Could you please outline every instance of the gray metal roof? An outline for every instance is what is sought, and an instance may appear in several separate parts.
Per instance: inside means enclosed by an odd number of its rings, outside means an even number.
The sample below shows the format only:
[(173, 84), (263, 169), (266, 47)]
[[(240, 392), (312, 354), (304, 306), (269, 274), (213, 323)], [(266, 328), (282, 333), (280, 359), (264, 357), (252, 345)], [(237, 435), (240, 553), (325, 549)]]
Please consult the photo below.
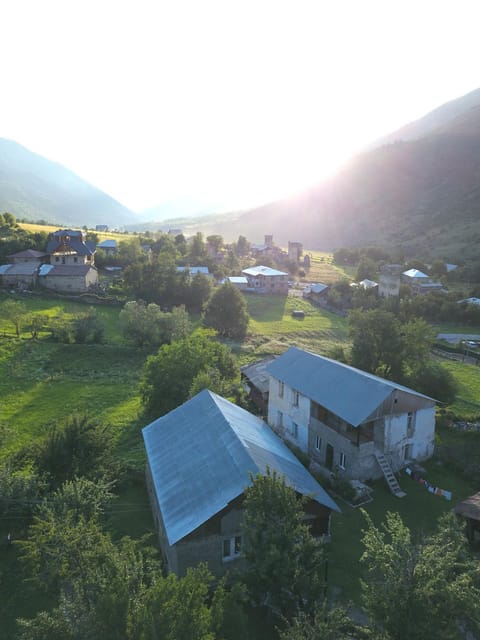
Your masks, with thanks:
[(281, 440), (261, 419), (208, 390), (204, 390), (181, 406), (146, 426), (142, 431), (156, 494), (164, 523), (169, 544), (173, 545), (207, 521), (243, 493), (244, 489), (251, 484), (250, 474), (265, 473), (267, 466), (285, 476), (286, 483), (300, 493), (311, 495), (317, 502), (336, 511), (340, 511), (336, 504)]
[(242, 273), (255, 277), (261, 275), (269, 277), (274, 276), (287, 276), (288, 273), (264, 266), (256, 266), (242, 270)]
[(405, 271), (401, 274), (410, 278), (426, 278), (430, 277), (426, 274), (417, 269), (412, 268), (412, 269)]
[(5, 265), (0, 265), (0, 275), (6, 274), (8, 271), (12, 266), (12, 264), (3, 264)]
[(270, 375), (268, 373), (266, 369), (267, 365), (274, 359), (274, 356), (270, 356), (266, 358), (248, 365), (242, 366), (241, 369), (241, 373), (257, 388), (263, 393), (268, 392), (269, 388)]
[(353, 426), (358, 426), (373, 414), (377, 409), (396, 389), (434, 402), (431, 398), (403, 386), (328, 358), (292, 347), (267, 366), (267, 371), (274, 377), (321, 405)]
[(39, 273), (40, 276), (44, 276), (48, 274), (54, 267), (54, 265), (48, 264), (44, 264), (40, 266)]
[(2, 265), (2, 267), (7, 267), (9, 268), (4, 270), (0, 272), (5, 275), (14, 276), (30, 276), (34, 275), (37, 271), (39, 266), (39, 262), (23, 262), (19, 263), (15, 263), (10, 265)]

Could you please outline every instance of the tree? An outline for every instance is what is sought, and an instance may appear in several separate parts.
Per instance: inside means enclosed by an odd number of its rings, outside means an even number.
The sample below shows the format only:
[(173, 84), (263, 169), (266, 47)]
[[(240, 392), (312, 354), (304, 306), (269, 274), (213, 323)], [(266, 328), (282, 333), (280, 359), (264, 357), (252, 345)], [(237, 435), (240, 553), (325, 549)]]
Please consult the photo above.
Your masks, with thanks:
[(25, 304), (16, 300), (8, 299), (3, 302), (1, 306), (1, 310), (3, 317), (9, 321), (14, 325), (17, 338), (20, 337), (20, 326), (21, 322), (27, 311)]
[(206, 333), (196, 333), (191, 336), (160, 347), (158, 354), (148, 358), (144, 369), (140, 388), (144, 404), (148, 412), (162, 415), (175, 408), (187, 400), (194, 379), (200, 372), (213, 368), (219, 371), (222, 377), (227, 381), (233, 381), (238, 373), (234, 360), (228, 348), (212, 339)]
[(211, 279), (207, 276), (199, 272), (190, 280), (189, 287), (186, 297), (186, 304), (189, 310), (196, 313), (201, 313), (202, 310), (205, 304), (211, 295), (212, 289)]
[(212, 247), (217, 254), (223, 246), (223, 237), (217, 234), (213, 234), (208, 236), (207, 237), (206, 239), (208, 244)]
[(440, 520), (436, 532), (417, 541), (413, 540), (409, 529), (403, 522), (399, 514), (389, 512), (380, 528), (376, 527), (366, 512), (367, 529), (363, 533), (364, 552), (360, 560), (365, 569), (365, 578), (362, 582), (362, 597), (366, 612), (377, 627), (387, 632), (392, 640), (435, 638), (439, 640), (449, 640), (466, 637), (460, 624), (468, 626), (477, 633), (480, 628), (480, 591), (478, 585), (478, 566), (467, 547), (466, 539), (451, 513)]
[(308, 526), (303, 523), (305, 499), (298, 497), (294, 490), (286, 485), (284, 478), (267, 469), (267, 475), (256, 475), (252, 484), (245, 492), (245, 507), (243, 525), (245, 557), (248, 566), (245, 578), (249, 593), (256, 605), (265, 606), (290, 620), (301, 611), (311, 614), (323, 599), (325, 585), (324, 580), (325, 561), (322, 544), (312, 535)]
[(220, 335), (238, 339), (244, 338), (247, 330), (249, 319), (246, 302), (242, 293), (228, 281), (217, 289), (212, 296), (207, 304), (205, 311), (204, 322), (205, 326), (214, 328)]
[(163, 312), (159, 306), (153, 303), (147, 304), (142, 301), (131, 301), (126, 303), (119, 316), (124, 336), (133, 341), (137, 347), (157, 347), (174, 339), (179, 339), (187, 336), (191, 331), (191, 325), (188, 314), (183, 307), (174, 307), (171, 312)]
[(64, 426), (53, 425), (49, 430), (45, 439), (38, 447), (35, 454), (35, 465), (39, 472), (47, 475), (53, 488), (60, 486), (64, 481), (83, 476), (92, 479), (117, 477), (118, 465), (112, 454), (112, 435), (105, 426), (95, 420), (90, 419), (87, 415), (74, 416), (67, 421)]
[(346, 610), (339, 608), (330, 608), (324, 603), (315, 614), (313, 619), (303, 614), (294, 619), (295, 620), (279, 633), (280, 640), (359, 640), (363, 638), (370, 640), (389, 640), (382, 634), (372, 634), (370, 629), (356, 625), (348, 614)]
[(349, 333), (353, 340), (351, 353), (352, 365), (368, 372), (380, 375), (389, 379), (398, 379), (402, 373), (403, 356), (402, 358), (403, 342), (401, 332), (401, 326), (394, 314), (381, 309), (365, 311), (355, 310), (349, 313)]
[(378, 272), (377, 265), (371, 258), (366, 257), (362, 257), (359, 264), (357, 268), (356, 279), (359, 282), (366, 279), (374, 280)]
[(29, 316), (29, 327), (31, 335), (34, 340), (38, 338), (39, 333), (45, 328), (48, 323), (48, 316), (43, 314), (33, 313)]

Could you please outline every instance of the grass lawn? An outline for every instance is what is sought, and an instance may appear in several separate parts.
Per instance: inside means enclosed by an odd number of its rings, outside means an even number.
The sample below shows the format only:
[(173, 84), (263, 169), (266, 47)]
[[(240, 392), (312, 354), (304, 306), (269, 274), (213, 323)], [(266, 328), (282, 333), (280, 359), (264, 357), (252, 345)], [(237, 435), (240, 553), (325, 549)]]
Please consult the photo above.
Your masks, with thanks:
[[(250, 295), (246, 297), (250, 316), (249, 335), (243, 346), (243, 356), (251, 360), (270, 353), (277, 354), (282, 352), (293, 345), (327, 354), (333, 346), (347, 341), (347, 320), (342, 317), (319, 308), (300, 297), (288, 297), (268, 295)], [(293, 310), (303, 310), (305, 318), (293, 318), (291, 314)]]
[[(411, 531), (415, 538), (433, 530), (439, 517), (452, 509), (455, 504), (475, 492), (479, 488), (471, 485), (433, 459), (424, 464), (426, 471), (425, 477), (432, 484), (453, 492), (452, 502), (431, 494), (420, 484), (412, 480), (403, 471), (399, 478), (402, 489), (407, 493), (406, 497), (399, 499), (392, 495), (388, 489), (385, 481), (381, 480), (373, 483), (373, 501), (364, 507), (377, 527), (383, 520), (387, 511), (398, 512)], [(359, 508), (351, 508), (341, 500), (337, 500), (343, 514), (334, 514), (332, 525), (332, 541), (329, 551), (329, 588), (331, 593), (334, 587), (341, 600), (346, 601), (352, 600), (356, 604), (360, 604), (360, 587), (361, 567), (359, 561), (364, 549), (361, 542), (362, 531), (367, 525)]]
[(454, 412), (457, 417), (464, 419), (476, 418), (480, 416), (480, 366), (441, 358), (442, 366), (451, 372), (455, 378), (459, 386), (455, 402), (448, 407)]
[(303, 280), (307, 282), (322, 282), (326, 284), (331, 284), (345, 278), (351, 279), (355, 277), (356, 267), (350, 267), (333, 264), (333, 257), (331, 253), (314, 251), (305, 251), (310, 257), (311, 261), (311, 265), (309, 270)]

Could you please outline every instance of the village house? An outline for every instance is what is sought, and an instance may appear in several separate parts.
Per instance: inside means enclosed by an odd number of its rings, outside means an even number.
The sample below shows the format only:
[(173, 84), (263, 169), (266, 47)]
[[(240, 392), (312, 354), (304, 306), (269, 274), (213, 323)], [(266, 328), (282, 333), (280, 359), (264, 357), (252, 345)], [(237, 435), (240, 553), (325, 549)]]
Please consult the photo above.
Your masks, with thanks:
[(421, 294), (429, 293), (433, 291), (444, 291), (443, 285), (438, 282), (433, 282), (428, 275), (417, 269), (412, 268), (402, 273), (402, 282), (408, 285), (414, 293)]
[(47, 246), (47, 251), (50, 256), (50, 264), (41, 266), (39, 272), (39, 283), (46, 288), (66, 292), (84, 292), (98, 284), (98, 272), (94, 265), (94, 258), (95, 248), (94, 244), (85, 241), (85, 232), (69, 229), (59, 230), (49, 235)]
[(212, 573), (218, 577), (243, 565), (242, 546), (242, 522), (244, 491), (252, 482), (252, 475), (265, 474), (268, 468), (285, 477), (286, 484), (308, 498), (305, 508), (305, 518), (315, 535), (328, 536), (330, 531), (330, 516), (332, 511), (340, 511), (337, 505), (282, 441), (262, 420), (208, 390), (204, 390), (181, 406), (151, 423), (142, 430), (147, 456), (147, 485), (155, 524), (166, 569), (180, 576), (201, 561), (206, 562)]
[(117, 241), (114, 239), (105, 239), (97, 245), (97, 249), (100, 249), (104, 251), (106, 255), (115, 255), (117, 252), (118, 248)]
[(308, 299), (317, 304), (321, 304), (327, 301), (327, 294), (329, 289), (328, 285), (321, 283), (312, 283), (305, 287), (302, 294), (304, 298)]
[(293, 347), (266, 366), (270, 376), (268, 422), (277, 433), (309, 455), (312, 462), (319, 470), (341, 472), (347, 479), (360, 480), (374, 479), (397, 471), (411, 461), (427, 459), (433, 455), (435, 430), (435, 401), (411, 389), (328, 358)]
[(222, 284), (226, 282), (230, 282), (233, 286), (242, 291), (244, 291), (248, 289), (248, 279), (244, 276), (229, 276), (222, 281)]
[(288, 295), (288, 273), (264, 266), (255, 266), (243, 270), (242, 273), (248, 280), (248, 289), (260, 294), (275, 294)]
[(30, 289), (36, 286), (38, 279), (38, 273), (40, 265), (47, 261), (49, 257), (46, 253), (31, 249), (27, 249), (7, 256), (9, 263), (4, 265), (0, 265), (0, 281), (2, 286), (10, 288), (25, 289)]

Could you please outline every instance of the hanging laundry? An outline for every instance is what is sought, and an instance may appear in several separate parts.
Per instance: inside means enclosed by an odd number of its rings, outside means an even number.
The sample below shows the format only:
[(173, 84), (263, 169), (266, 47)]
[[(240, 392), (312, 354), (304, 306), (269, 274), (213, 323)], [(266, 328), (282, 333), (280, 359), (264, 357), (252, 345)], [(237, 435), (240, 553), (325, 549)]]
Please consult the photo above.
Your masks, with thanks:
[(452, 499), (452, 492), (440, 488), (430, 484), (429, 482), (422, 478), (417, 474), (410, 468), (406, 466), (405, 472), (414, 480), (418, 482), (424, 486), (429, 492), (435, 495), (444, 497), (446, 500), (451, 501)]

